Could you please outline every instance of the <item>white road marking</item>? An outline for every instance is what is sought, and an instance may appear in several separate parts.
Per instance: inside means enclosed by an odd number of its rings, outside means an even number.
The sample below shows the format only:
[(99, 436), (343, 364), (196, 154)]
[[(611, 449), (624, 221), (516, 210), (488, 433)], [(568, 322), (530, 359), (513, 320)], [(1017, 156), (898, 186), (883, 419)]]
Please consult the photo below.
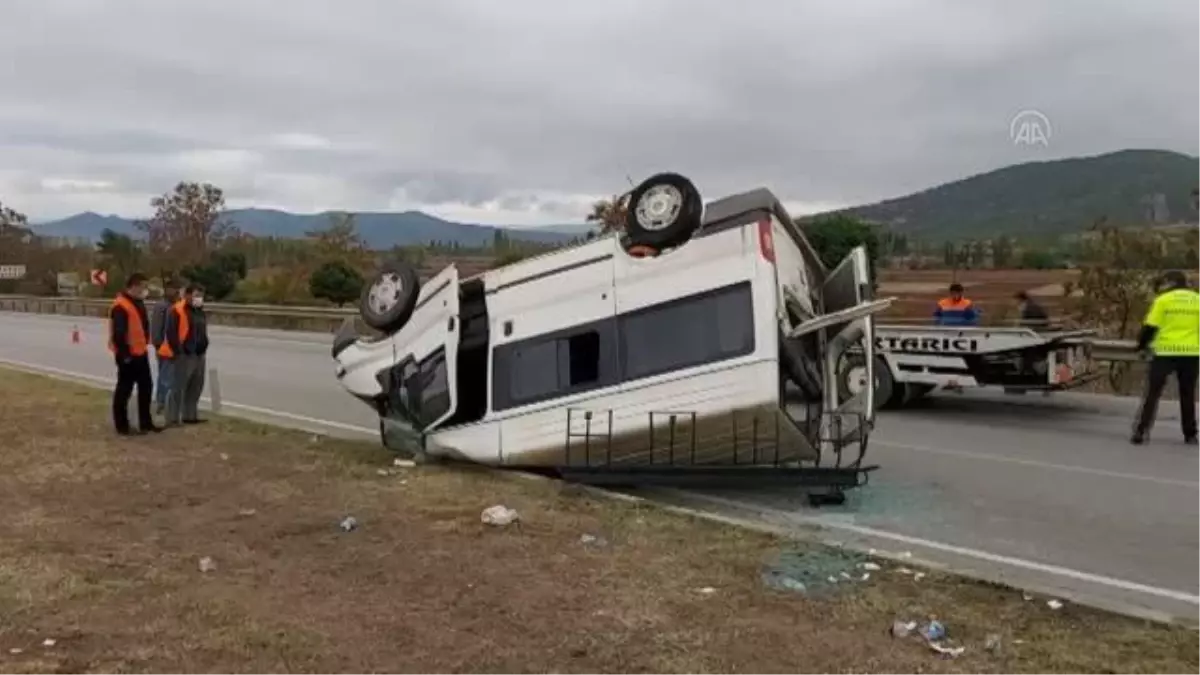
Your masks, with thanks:
[[(378, 429), (318, 418), (252, 405), (223, 400), (221, 406), (252, 413), (271, 416), (317, 426), (336, 429), (378, 437)], [(110, 387), (115, 383), (115, 378), (105, 377), (65, 370), (39, 364), (0, 358), (0, 364), (35, 373), (57, 375), (64, 378), (83, 380), (89, 383)], [(210, 397), (202, 396), (201, 401), (211, 404)]]
[(1088, 474), (1118, 479), (1138, 480), (1165, 485), (1179, 486), (1200, 489), (1200, 482), (1125, 473), (1087, 467), (1059, 464), (1035, 460), (1007, 457), (989, 454), (905, 444), (871, 438), (872, 445), (967, 459), (999, 462), (1039, 468)]
[(1038, 562), (878, 529), (815, 517), (799, 515), (795, 512), (767, 507), (758, 504), (693, 492), (685, 492), (689, 497), (742, 509), (748, 508), (760, 512), (767, 513), (795, 522), (827, 529), (835, 529), (866, 536), (889, 540), (985, 561), (1138, 593), (1200, 605), (1200, 596), (1186, 592), (1153, 586), (1051, 564)]

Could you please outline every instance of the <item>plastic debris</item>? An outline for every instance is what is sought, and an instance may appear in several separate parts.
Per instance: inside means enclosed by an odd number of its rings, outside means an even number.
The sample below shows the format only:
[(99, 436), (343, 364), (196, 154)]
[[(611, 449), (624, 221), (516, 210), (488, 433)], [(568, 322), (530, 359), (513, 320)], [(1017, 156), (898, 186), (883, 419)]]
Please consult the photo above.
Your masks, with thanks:
[(376, 474), (382, 477), (390, 476), (391, 472), (385, 468), (377, 469)]
[(54, 638), (47, 638), (42, 642), (42, 646), (47, 648), (54, 647), (57, 642)]
[(1000, 635), (995, 633), (987, 634), (985, 641), (985, 650), (992, 653), (998, 653), (1002, 647), (1002, 639)]
[(891, 630), (891, 635), (895, 638), (907, 638), (917, 627), (917, 622), (913, 621), (907, 621), (895, 620), (892, 625)]
[(358, 529), (359, 524), (356, 518), (352, 516), (348, 516), (341, 521), (339, 526), (342, 532), (352, 532)]
[(396, 458), (393, 462), (393, 466), (399, 468), (413, 468), (416, 466), (416, 462), (410, 459)]
[(838, 578), (833, 576), (829, 576), (827, 579), (828, 582), (832, 584), (837, 584), (838, 582)]
[(843, 579), (850, 580), (851, 578), (850, 574), (844, 571), (839, 573), (841, 574), (840, 575)]
[(608, 542), (602, 537), (586, 533), (581, 535), (579, 540), (581, 544), (595, 546), (605, 546)]
[(913, 576), (914, 581), (919, 581), (925, 577), (927, 573), (921, 572), (916, 572)]
[(930, 649), (939, 654), (950, 658), (954, 658), (959, 656), (965, 652), (965, 647), (960, 646), (952, 647), (942, 645), (936, 642), (927, 642)]
[(257, 514), (256, 509), (252, 508), (247, 508), (239, 510), (238, 515), (241, 517), (251, 517)]
[(1061, 609), (1065, 604), (1056, 599), (1052, 599), (1047, 601), (1047, 606), (1052, 610), (1057, 610)]
[(896, 572), (903, 575), (910, 575), (914, 573), (911, 569), (904, 567), (896, 568)]
[(861, 569), (869, 571), (877, 571), (881, 570), (881, 566), (875, 563), (871, 562), (867, 562), (860, 565)]
[(485, 524), (497, 526), (507, 526), (519, 520), (519, 514), (514, 510), (502, 505), (494, 505), (484, 510), (481, 515), (481, 522)]
[(205, 556), (200, 558), (198, 564), (198, 568), (201, 573), (209, 573), (214, 571), (218, 568), (212, 557), (208, 556)]
[(871, 575), (869, 572), (865, 572), (860, 578), (861, 581), (865, 581), (869, 580)]
[(9, 653), (13, 655), (18, 655), (22, 653), (23, 653), (23, 649), (18, 647), (14, 647), (9, 649)]
[(698, 589), (697, 588), (697, 592), (706, 595), (716, 594), (716, 589), (712, 587), (703, 587)]
[(227, 461), (231, 458), (230, 457), (227, 453), (220, 453), (219, 456), (222, 461)]
[(1035, 598), (1034, 597), (1033, 595), (1027, 592), (1026, 592), (1022, 594), (1023, 600), (1027, 602), (1031, 601)]
[(936, 620), (932, 620), (921, 629), (921, 634), (927, 641), (934, 642), (942, 640), (946, 635), (946, 630), (943, 624)]
[(784, 577), (779, 580), (779, 585), (785, 589), (803, 593), (807, 591), (806, 585), (801, 581), (788, 577)]

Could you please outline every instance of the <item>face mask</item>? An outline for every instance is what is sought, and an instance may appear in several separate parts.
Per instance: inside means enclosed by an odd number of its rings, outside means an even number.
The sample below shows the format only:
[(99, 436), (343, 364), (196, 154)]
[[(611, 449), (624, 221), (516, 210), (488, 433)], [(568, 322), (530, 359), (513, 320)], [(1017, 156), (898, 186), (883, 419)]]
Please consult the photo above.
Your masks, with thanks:
[(203, 306), (204, 302), (204, 298), (201, 296), (193, 296), (191, 300), (192, 305), (198, 308)]
[(148, 296), (149, 292), (147, 288), (136, 288), (132, 294), (134, 298), (145, 300)]

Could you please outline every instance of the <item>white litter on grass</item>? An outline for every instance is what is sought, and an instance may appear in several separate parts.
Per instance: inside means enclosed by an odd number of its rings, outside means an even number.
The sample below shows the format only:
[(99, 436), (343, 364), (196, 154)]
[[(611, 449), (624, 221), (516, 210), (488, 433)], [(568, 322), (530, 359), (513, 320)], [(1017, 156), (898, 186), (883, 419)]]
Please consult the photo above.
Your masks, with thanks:
[(893, 622), (891, 630), (892, 636), (896, 638), (904, 638), (909, 636), (918, 626), (917, 622), (913, 621), (906, 622), (898, 620)]
[(1022, 594), (1023, 600), (1027, 602), (1032, 601), (1035, 597), (1031, 594), (1026, 592)]
[(23, 653), (23, 649), (18, 647), (14, 647), (9, 649), (9, 653), (13, 655), (18, 655), (22, 653)]
[(875, 563), (871, 562), (867, 562), (860, 565), (860, 569), (861, 568), (868, 571), (879, 571), (881, 568), (881, 566)]
[(863, 581), (867, 581), (870, 577), (871, 576), (869, 572), (864, 572), (860, 579)]
[(839, 582), (838, 581), (837, 577), (831, 576), (829, 576), (827, 580), (832, 584), (836, 584)]
[(840, 572), (840, 576), (844, 579), (848, 580), (852, 579), (849, 573), (842, 571), (844, 572)]
[(208, 556), (205, 556), (200, 558), (198, 564), (198, 568), (201, 573), (207, 573), (215, 571), (218, 567), (212, 557)]
[(496, 526), (507, 526), (519, 520), (519, 514), (514, 510), (502, 505), (494, 505), (484, 510), (481, 514), (481, 522), (485, 524)]
[(944, 646), (935, 642), (928, 642), (929, 647), (935, 652), (939, 654), (950, 658), (954, 658), (959, 656), (965, 652), (965, 647), (960, 646), (956, 647), (950, 647)]
[(393, 462), (393, 466), (399, 468), (414, 468), (416, 465), (415, 461), (409, 459), (397, 458)]
[(52, 638), (47, 638), (42, 642), (42, 646), (47, 648), (54, 647), (57, 641)]
[(696, 592), (706, 595), (716, 594), (716, 589), (713, 587), (703, 587), (696, 590), (698, 591)]
[(241, 517), (251, 517), (257, 514), (256, 509), (252, 508), (247, 508), (239, 510), (238, 515)]
[(918, 572), (913, 575), (914, 582), (915, 581), (919, 581), (925, 577), (926, 573), (922, 572)]
[(231, 458), (230, 457), (227, 453), (220, 453), (219, 456), (222, 461), (227, 461)]
[(390, 476), (391, 472), (385, 468), (377, 469), (376, 474), (382, 477)]
[(1052, 610), (1057, 610), (1063, 608), (1063, 603), (1056, 599), (1052, 599), (1046, 602), (1048, 607)]
[(905, 567), (896, 568), (896, 572), (903, 575), (910, 575), (914, 572), (910, 569)]
[(357, 530), (359, 526), (359, 524), (356, 518), (352, 516), (348, 516), (340, 522), (340, 529), (344, 532), (351, 532)]

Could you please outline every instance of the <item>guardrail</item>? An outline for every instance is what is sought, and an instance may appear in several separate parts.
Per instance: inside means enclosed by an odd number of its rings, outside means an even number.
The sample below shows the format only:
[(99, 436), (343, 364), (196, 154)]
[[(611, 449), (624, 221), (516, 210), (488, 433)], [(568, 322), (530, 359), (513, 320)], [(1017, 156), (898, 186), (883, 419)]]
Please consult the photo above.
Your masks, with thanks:
[[(215, 324), (246, 327), (315, 331), (334, 333), (347, 317), (357, 317), (357, 311), (347, 308), (236, 304), (232, 303), (207, 303), (205, 308), (211, 322)], [(105, 317), (111, 305), (110, 299), (0, 295), (0, 311), (80, 316)]]

